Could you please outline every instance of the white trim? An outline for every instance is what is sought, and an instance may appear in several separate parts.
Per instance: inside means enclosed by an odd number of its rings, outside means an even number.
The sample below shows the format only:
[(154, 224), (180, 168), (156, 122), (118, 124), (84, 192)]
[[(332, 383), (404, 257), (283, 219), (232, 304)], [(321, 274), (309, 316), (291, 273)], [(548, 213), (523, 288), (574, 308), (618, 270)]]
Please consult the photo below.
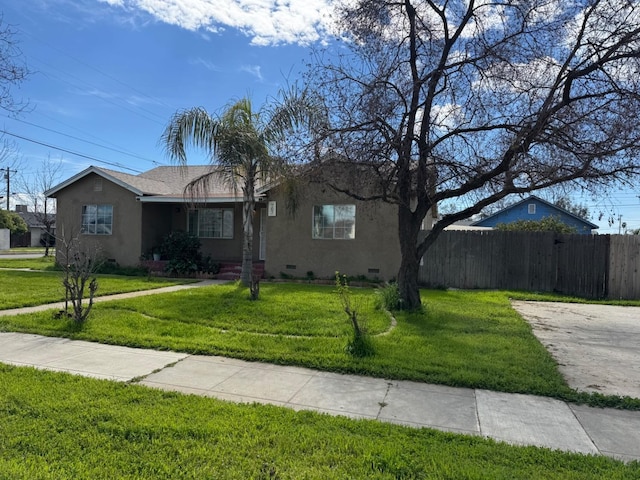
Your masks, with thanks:
[(137, 195), (143, 195), (144, 192), (110, 175), (97, 167), (91, 166), (86, 169), (49, 190), (45, 191), (44, 193), (46, 197), (51, 197), (61, 190), (92, 173), (96, 174), (125, 189), (128, 190)]
[(267, 208), (261, 208), (260, 211), (259, 237), (259, 261), (266, 261), (266, 218)]
[(182, 196), (139, 196), (135, 198), (142, 203), (188, 203), (201, 204), (224, 203), (240, 203), (243, 201), (242, 197), (212, 197), (194, 198)]

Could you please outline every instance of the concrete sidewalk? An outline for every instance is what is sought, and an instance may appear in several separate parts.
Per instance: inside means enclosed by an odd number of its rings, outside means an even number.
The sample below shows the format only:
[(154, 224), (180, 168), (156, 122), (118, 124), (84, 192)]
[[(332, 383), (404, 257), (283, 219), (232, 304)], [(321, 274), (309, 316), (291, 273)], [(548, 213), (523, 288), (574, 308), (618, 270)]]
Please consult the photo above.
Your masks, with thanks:
[(21, 366), (29, 366), (104, 379), (133, 382), (150, 387), (217, 398), (230, 401), (267, 403), (299, 410), (308, 410), (358, 418), (365, 418), (417, 427), (426, 427), (464, 434), (479, 435), (514, 444), (531, 445), (587, 454), (602, 454), (627, 461), (640, 459), (640, 412), (600, 409), (574, 405), (550, 398), (434, 385), (405, 381), (396, 381), (323, 372), (297, 367), (288, 367), (224, 358), (139, 349), (19, 333), (0, 333), (0, 362)]

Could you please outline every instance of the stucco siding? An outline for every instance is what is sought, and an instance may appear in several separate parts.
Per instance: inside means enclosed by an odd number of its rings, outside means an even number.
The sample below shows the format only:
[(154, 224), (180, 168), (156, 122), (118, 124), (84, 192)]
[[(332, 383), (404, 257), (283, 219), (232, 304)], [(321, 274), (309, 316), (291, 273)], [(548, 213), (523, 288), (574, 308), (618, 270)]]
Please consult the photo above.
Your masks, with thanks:
[[(94, 174), (90, 174), (70, 185), (57, 193), (57, 236), (69, 239), (78, 235), (87, 244), (99, 242), (102, 256), (124, 266), (137, 265), (142, 252), (141, 235), (142, 207), (135, 194)], [(91, 235), (81, 233), (82, 206), (90, 204), (107, 205), (113, 205), (112, 235)]]
[[(336, 270), (344, 274), (387, 280), (396, 276), (400, 261), (396, 209), (391, 205), (380, 202), (361, 202), (335, 192), (318, 184), (307, 184), (300, 188), (295, 212), (288, 211), (286, 197), (276, 188), (269, 193), (268, 201), (275, 201), (276, 216), (266, 216), (266, 259), (265, 266), (266, 274), (277, 278), (283, 273), (297, 277), (305, 277), (309, 271), (319, 278), (332, 278)], [(356, 205), (355, 239), (312, 239), (313, 211), (314, 205)]]

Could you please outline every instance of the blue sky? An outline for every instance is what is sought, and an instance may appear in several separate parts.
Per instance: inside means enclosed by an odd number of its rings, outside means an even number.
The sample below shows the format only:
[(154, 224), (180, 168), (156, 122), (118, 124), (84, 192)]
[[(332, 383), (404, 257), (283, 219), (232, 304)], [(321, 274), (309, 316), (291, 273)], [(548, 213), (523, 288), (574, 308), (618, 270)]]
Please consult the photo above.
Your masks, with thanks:
[[(29, 101), (29, 106), (18, 118), (11, 118), (0, 110), (0, 125), (18, 145), (17, 175), (30, 176), (47, 157), (64, 162), (60, 179), (66, 179), (92, 164), (135, 173), (169, 163), (157, 141), (171, 116), (179, 109), (201, 106), (214, 113), (233, 100), (248, 95), (257, 106), (298, 78), (310, 53), (310, 47), (327, 39), (331, 31), (331, 0), (0, 0), (3, 22), (13, 26), (25, 61), (32, 73), (20, 87), (13, 90), (14, 96)], [(600, 226), (600, 233), (618, 233), (618, 216), (632, 228), (640, 228), (640, 190), (626, 188), (598, 198), (575, 195), (576, 201), (587, 205), (594, 214), (592, 221)], [(204, 163), (206, 159), (192, 152), (190, 163)], [(606, 214), (601, 221), (597, 217), (599, 210)], [(611, 227), (606, 223), (609, 217), (616, 221)]]
[[(306, 21), (319, 21), (317, 7), (324, 2), (305, 2), (315, 7), (304, 10), (304, 2), (290, 2), (301, 7), (289, 12), (287, 26), (282, 13), (268, 7), (273, 1), (252, 1), (254, 12), (246, 12), (240, 24), (229, 25), (224, 6), (237, 3), (193, 0), (158, 1), (118, 0), (0, 0), (5, 23), (12, 25), (27, 65), (32, 73), (13, 95), (28, 101), (29, 107), (16, 120), (1, 112), (2, 129), (25, 138), (10, 137), (19, 145), (22, 173), (26, 174), (49, 155), (55, 159), (64, 158), (64, 179), (93, 164), (132, 172), (143, 171), (169, 162), (157, 142), (172, 114), (179, 109), (202, 106), (213, 113), (233, 100), (249, 95), (257, 107), (299, 76), (314, 36)], [(175, 5), (176, 13), (159, 11), (163, 5)], [(194, 154), (192, 163), (202, 163), (205, 159)]]

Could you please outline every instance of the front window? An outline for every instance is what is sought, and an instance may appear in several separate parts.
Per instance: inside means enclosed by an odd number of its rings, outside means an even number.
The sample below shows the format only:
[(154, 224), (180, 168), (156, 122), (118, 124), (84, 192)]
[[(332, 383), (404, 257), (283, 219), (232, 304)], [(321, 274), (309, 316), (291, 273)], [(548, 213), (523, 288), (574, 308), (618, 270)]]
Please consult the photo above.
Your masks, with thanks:
[(200, 238), (208, 238), (233, 239), (233, 232), (234, 214), (233, 209), (209, 208), (200, 209), (190, 210), (188, 220), (188, 229), (189, 233)]
[(92, 235), (111, 235), (113, 228), (113, 205), (97, 204), (93, 204), (91, 205), (84, 205), (82, 208), (82, 222), (81, 229), (83, 234)]
[(317, 205), (313, 207), (313, 223), (312, 234), (314, 239), (355, 239), (355, 222), (356, 210), (355, 205)]

